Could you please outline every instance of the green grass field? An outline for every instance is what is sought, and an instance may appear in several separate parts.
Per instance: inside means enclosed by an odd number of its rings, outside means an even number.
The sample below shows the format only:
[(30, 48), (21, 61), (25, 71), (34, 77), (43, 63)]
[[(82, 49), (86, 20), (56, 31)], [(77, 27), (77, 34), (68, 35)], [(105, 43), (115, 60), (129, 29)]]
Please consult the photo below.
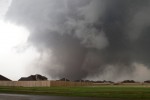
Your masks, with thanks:
[(141, 100), (145, 99), (150, 100), (150, 87), (138, 86), (101, 86), (97, 87), (33, 87), (29, 88), (25, 87), (0, 87), (0, 93), (7, 93), (22, 94), (26, 94), (43, 95), (59, 96), (63, 96), (84, 97), (89, 97), (106, 98), (115, 98), (137, 100)]

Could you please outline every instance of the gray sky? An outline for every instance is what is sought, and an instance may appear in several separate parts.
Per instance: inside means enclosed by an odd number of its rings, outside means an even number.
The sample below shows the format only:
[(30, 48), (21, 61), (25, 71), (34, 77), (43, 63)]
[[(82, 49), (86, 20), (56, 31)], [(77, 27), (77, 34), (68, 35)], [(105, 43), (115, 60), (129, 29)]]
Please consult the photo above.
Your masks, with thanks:
[(6, 18), (5, 16), (8, 10), (11, 3), (11, 0), (0, 0), (0, 74), (5, 76), (13, 80), (17, 80), (21, 77), (29, 75), (32, 73), (35, 74), (39, 72), (37, 71), (32, 71), (32, 72), (26, 69), (31, 68), (29, 67), (34, 61), (34, 60), (39, 58), (39, 52), (38, 54), (34, 48), (35, 47), (29, 46), (29, 45), (27, 41), (30, 33), (28, 29), (23, 26), (19, 25), (16, 25), (16, 24), (5, 19)]
[(0, 18), (4, 17), (5, 13), (6, 13), (11, 2), (11, 0), (0, 0)]
[(141, 81), (149, 79), (150, 75), (150, 65), (149, 61), (150, 57), (149, 53), (150, 49), (149, 44), (150, 40), (149, 38), (150, 12), (149, 14), (150, 6), (150, 0), (13, 0), (5, 16), (6, 20), (19, 26), (25, 27), (29, 32), (28, 39), (26, 43), (31, 46), (25, 48), (34, 48), (36, 53), (31, 62), (30, 67), (26, 67), (26, 71), (30, 71), (32, 74), (37, 68), (38, 72), (44, 74), (51, 78), (60, 78), (65, 77), (73, 80), (78, 79), (85, 79), (112, 80), (116, 80), (133, 79)]

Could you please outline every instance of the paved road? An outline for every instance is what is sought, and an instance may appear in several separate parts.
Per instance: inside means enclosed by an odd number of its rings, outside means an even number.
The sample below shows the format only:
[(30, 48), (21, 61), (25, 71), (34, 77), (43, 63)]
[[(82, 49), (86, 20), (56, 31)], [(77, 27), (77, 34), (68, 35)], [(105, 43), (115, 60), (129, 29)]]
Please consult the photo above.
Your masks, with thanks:
[(24, 95), (10, 94), (0, 94), (0, 100), (104, 100), (106, 99), (102, 99), (96, 98), (98, 99), (94, 98), (89, 98), (75, 97), (66, 97), (52, 96), (36, 96), (32, 95), (34, 96), (28, 95)]

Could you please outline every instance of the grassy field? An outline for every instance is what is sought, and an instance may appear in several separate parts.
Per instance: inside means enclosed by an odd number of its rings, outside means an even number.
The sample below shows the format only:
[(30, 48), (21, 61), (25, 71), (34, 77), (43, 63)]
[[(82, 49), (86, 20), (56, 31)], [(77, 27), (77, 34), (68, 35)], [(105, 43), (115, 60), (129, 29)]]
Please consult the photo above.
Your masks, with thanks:
[(0, 93), (7, 93), (22, 94), (26, 94), (43, 95), (61, 96), (70, 96), (77, 97), (75, 96), (82, 97), (90, 97), (107, 98), (115, 98), (137, 100), (141, 100), (145, 99), (150, 100), (150, 87), (138, 86), (101, 86), (97, 87), (33, 87), (29, 88), (25, 87), (0, 87)]

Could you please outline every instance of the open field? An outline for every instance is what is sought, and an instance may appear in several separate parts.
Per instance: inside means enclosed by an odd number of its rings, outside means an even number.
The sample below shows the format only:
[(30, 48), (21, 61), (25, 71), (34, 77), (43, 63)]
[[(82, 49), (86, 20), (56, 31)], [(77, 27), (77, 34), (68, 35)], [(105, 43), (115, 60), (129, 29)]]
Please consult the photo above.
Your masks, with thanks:
[(150, 87), (146, 86), (131, 86), (127, 85), (127, 86), (118, 85), (116, 86), (114, 85), (108, 86), (88, 87), (0, 87), (0, 93), (4, 93), (19, 94), (28, 94), (43, 95), (60, 96), (64, 96), (81, 97), (90, 97), (107, 98), (114, 98), (125, 99), (129, 99), (133, 100), (133, 99), (137, 100), (141, 100), (146, 99), (150, 100)]

